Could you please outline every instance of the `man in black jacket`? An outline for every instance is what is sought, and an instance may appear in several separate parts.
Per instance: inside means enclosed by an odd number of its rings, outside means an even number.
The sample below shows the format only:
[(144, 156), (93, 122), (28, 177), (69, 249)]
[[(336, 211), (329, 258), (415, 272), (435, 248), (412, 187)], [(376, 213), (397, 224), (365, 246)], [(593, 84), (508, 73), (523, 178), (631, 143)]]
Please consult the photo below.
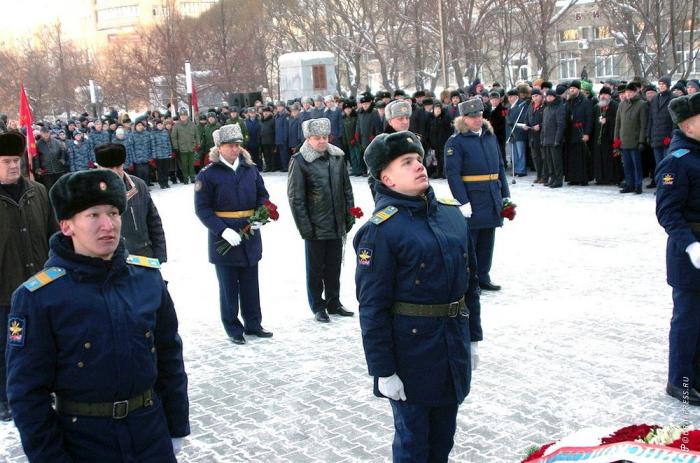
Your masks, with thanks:
[(541, 141), (542, 148), (545, 154), (546, 170), (549, 177), (544, 185), (553, 188), (560, 188), (563, 184), (563, 147), (566, 124), (566, 106), (562, 101), (560, 96), (566, 92), (566, 87), (560, 84), (557, 87), (555, 92), (548, 91), (546, 95), (546, 105), (543, 114)]
[(145, 182), (136, 176), (132, 176), (124, 172), (123, 166), (126, 156), (126, 150), (123, 145), (110, 143), (97, 146), (95, 150), (96, 162), (99, 166), (113, 171), (124, 181), (127, 193), (127, 207), (122, 216), (121, 235), (124, 239), (127, 250), (131, 254), (148, 257), (156, 258), (162, 263), (167, 262), (167, 253), (165, 237), (161, 219)]
[(297, 153), (292, 156), (288, 177), (288, 195), (292, 214), (301, 237), (305, 240), (307, 293), (310, 306), (316, 321), (326, 323), (330, 321), (328, 313), (343, 316), (352, 316), (353, 312), (346, 310), (339, 300), (342, 253), (345, 237), (352, 227), (355, 220), (350, 210), (354, 207), (353, 195), (343, 151), (327, 141), (330, 131), (330, 120), (326, 118), (303, 121), (302, 130), (306, 140)]
[[(655, 164), (658, 166), (661, 161), (666, 155), (670, 143), (674, 125), (668, 110), (669, 103), (674, 97), (670, 90), (671, 86), (671, 78), (667, 76), (659, 78), (658, 85), (658, 94), (654, 96), (649, 105), (648, 113), (647, 134), (647, 139), (654, 153)], [(647, 186), (647, 188), (655, 188), (656, 184), (652, 175), (652, 181)]]
[(41, 137), (36, 144), (38, 155), (33, 162), (33, 167), (38, 180), (45, 186), (47, 191), (50, 190), (53, 185), (66, 171), (66, 148), (64, 144), (58, 140), (50, 136), (50, 130), (46, 127), (41, 127)]

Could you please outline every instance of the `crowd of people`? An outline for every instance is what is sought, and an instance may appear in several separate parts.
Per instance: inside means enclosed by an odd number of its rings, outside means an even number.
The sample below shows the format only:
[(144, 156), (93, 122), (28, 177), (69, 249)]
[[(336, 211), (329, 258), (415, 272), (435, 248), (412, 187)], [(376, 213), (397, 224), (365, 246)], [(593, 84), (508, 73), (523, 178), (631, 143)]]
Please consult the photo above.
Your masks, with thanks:
[[(186, 109), (175, 111), (150, 111), (132, 120), (114, 110), (100, 118), (91, 118), (87, 113), (66, 122), (39, 122), (34, 128), (39, 156), (33, 160), (33, 173), (48, 188), (64, 173), (94, 167), (94, 147), (109, 142), (123, 144), (127, 151), (126, 169), (151, 185), (154, 180), (164, 189), (172, 183), (192, 183), (198, 170), (208, 163), (208, 152), (214, 146), (212, 133), (224, 125), (237, 124), (244, 135), (243, 145), (256, 165), (264, 172), (287, 171), (290, 159), (303, 144), (302, 122), (310, 119), (327, 118), (332, 122), (329, 142), (345, 151), (351, 176), (368, 176), (363, 156), (370, 142), (388, 126), (386, 106), (393, 101), (410, 102), (409, 129), (418, 136), (426, 153), (424, 162), (432, 178), (445, 178), (443, 147), (453, 133), (458, 104), (471, 98), (479, 97), (484, 105), (484, 116), (493, 127), (507, 169), (515, 176), (526, 176), (530, 170), (536, 174), (535, 183), (556, 188), (565, 184), (586, 186), (591, 182), (604, 185), (619, 185), (625, 193), (641, 193), (643, 178), (650, 177), (647, 187), (654, 188), (653, 170), (665, 155), (674, 126), (666, 109), (671, 98), (697, 92), (700, 86), (696, 80), (674, 82), (664, 75), (655, 83), (606, 81), (596, 93), (591, 82), (576, 80), (556, 85), (542, 79), (521, 83), (507, 90), (496, 82), (487, 88), (478, 78), (466, 89), (446, 90), (437, 95), (429, 91), (416, 91), (410, 98), (403, 90), (370, 92), (347, 98), (329, 95), (299, 98), (291, 101), (257, 102), (249, 108), (223, 106), (202, 111), (191, 119)], [(3, 115), (0, 119), (0, 132), (20, 129)]]

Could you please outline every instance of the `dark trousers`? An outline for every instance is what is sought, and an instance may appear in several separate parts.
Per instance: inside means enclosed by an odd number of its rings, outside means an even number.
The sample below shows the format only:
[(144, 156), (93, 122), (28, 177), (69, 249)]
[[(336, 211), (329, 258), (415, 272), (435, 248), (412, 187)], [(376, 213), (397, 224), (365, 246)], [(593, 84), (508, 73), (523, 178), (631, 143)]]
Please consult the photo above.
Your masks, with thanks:
[(135, 169), (134, 174), (139, 178), (143, 180), (147, 185), (150, 184), (149, 173), (149, 163), (134, 163)]
[(641, 156), (639, 149), (626, 149), (622, 149), (624, 175), (625, 179), (625, 188), (641, 188), (643, 179)]
[(40, 183), (42, 183), (45, 187), (47, 191), (48, 192), (56, 181), (65, 173), (56, 173), (54, 174), (45, 174), (40, 176), (39, 179)]
[(550, 182), (560, 184), (563, 182), (563, 148), (560, 144), (559, 146), (544, 146), (545, 154), (546, 170), (549, 176)]
[(269, 172), (274, 170), (273, 160), (274, 152), (274, 145), (268, 145), (262, 144), (262, 150), (264, 162), (264, 171)]
[[(342, 239), (332, 239), (330, 240), (305, 240), (307, 294), (310, 307), (314, 313), (324, 309), (334, 310), (341, 306), (339, 299), (341, 263), (342, 259)], [(323, 297), (325, 289), (325, 301)]]
[(8, 318), (10, 310), (10, 306), (0, 306), (0, 402), (7, 402), (6, 379), (7, 381), (5, 354), (6, 350), (8, 327)]
[[(660, 147), (654, 147), (653, 150), (655, 162), (655, 165), (658, 166), (662, 159), (667, 155), (668, 151), (668, 147), (662, 146)], [(653, 177), (653, 172), (652, 174), (652, 179)]]
[(250, 154), (253, 161), (256, 165), (258, 168), (258, 170), (262, 170), (263, 166), (263, 164), (260, 153), (260, 147), (258, 146), (246, 146), (246, 149), (249, 153)]
[(162, 159), (156, 159), (157, 171), (157, 179), (159, 184), (162, 188), (168, 186), (168, 181), (170, 162), (170, 158), (166, 158)]
[(287, 171), (288, 169), (290, 157), (289, 150), (286, 145), (277, 145), (277, 150), (279, 157), (280, 167), (282, 171)]
[(442, 463), (448, 461), (448, 457), (454, 443), (454, 436), (456, 429), (457, 404), (440, 407), (412, 404), (401, 401), (390, 400), (394, 418), (395, 434), (392, 446), (393, 463)]
[(668, 381), (671, 385), (682, 388), (684, 383), (691, 387), (700, 388), (700, 291), (695, 291), (673, 288), (672, 295), (674, 304), (669, 336), (669, 364)]
[(490, 275), (489, 275), (492, 263), (493, 253), (495, 241), (495, 228), (485, 228), (483, 229), (470, 229), (470, 234), (475, 247), (477, 262), (478, 277), (480, 283), (487, 283), (491, 282)]
[[(219, 286), (221, 319), (228, 336), (242, 335), (245, 330), (259, 330), (261, 326), (261, 314), (258, 275), (258, 264), (248, 267), (238, 267), (223, 265), (215, 265)], [(239, 301), (243, 323), (239, 319)]]
[(545, 170), (546, 165), (544, 157), (544, 152), (543, 148), (539, 145), (530, 145), (530, 151), (534, 167), (537, 174), (537, 179), (547, 179), (546, 168)]

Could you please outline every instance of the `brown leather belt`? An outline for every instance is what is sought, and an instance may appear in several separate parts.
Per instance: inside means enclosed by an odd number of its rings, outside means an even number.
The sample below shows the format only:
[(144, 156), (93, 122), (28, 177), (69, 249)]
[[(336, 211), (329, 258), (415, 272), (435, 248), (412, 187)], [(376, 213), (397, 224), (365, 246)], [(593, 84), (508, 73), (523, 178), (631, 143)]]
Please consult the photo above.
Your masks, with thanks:
[(447, 304), (417, 304), (402, 302), (395, 302), (392, 308), (392, 313), (398, 315), (430, 317), (451, 317), (453, 318), (462, 313), (465, 306), (465, 299), (463, 297), (457, 301)]
[(56, 396), (56, 411), (61, 414), (68, 415), (94, 417), (110, 417), (114, 419), (122, 419), (128, 416), (129, 413), (145, 406), (153, 406), (153, 389), (148, 389), (150, 390), (126, 400), (114, 402), (76, 402), (63, 399), (60, 396)]

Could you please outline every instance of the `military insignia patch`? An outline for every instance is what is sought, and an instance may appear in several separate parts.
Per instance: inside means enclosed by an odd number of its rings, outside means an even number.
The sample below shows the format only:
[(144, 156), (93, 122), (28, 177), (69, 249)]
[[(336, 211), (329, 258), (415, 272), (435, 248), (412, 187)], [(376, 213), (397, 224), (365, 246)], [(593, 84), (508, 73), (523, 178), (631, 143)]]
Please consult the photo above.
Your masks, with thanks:
[(365, 267), (369, 267), (371, 263), (372, 255), (372, 250), (367, 248), (360, 248), (358, 254), (358, 265)]
[(159, 260), (156, 258), (150, 258), (143, 256), (129, 255), (127, 258), (127, 263), (133, 265), (141, 266), (149, 268), (154, 268), (159, 269), (161, 265)]
[(662, 179), (663, 185), (670, 186), (668, 185), (673, 185), (674, 178), (673, 174), (669, 173), (667, 173), (663, 175)]
[(24, 346), (26, 334), (26, 324), (25, 319), (21, 317), (12, 316), (8, 318), (8, 330), (7, 337), (8, 345), (11, 346), (20, 347)]
[(50, 267), (40, 272), (33, 276), (22, 285), (31, 292), (33, 292), (46, 285), (61, 277), (65, 276), (66, 272), (65, 269), (57, 267)]
[(454, 152), (453, 147), (452, 149), (451, 147), (447, 149), (446, 154), (448, 156), (450, 156), (454, 154)]
[(408, 111), (408, 107), (406, 106), (402, 106), (400, 109), (401, 112), (403, 113), (407, 113)]
[(195, 183), (194, 187), (194, 191), (197, 192), (201, 190), (202, 186), (202, 182), (199, 180), (198, 179)]
[(672, 156), (678, 158), (680, 158), (690, 152), (688, 149), (678, 149), (671, 153)]
[(437, 198), (437, 201), (442, 204), (454, 206), (460, 206), (461, 204), (456, 199), (452, 198)]

